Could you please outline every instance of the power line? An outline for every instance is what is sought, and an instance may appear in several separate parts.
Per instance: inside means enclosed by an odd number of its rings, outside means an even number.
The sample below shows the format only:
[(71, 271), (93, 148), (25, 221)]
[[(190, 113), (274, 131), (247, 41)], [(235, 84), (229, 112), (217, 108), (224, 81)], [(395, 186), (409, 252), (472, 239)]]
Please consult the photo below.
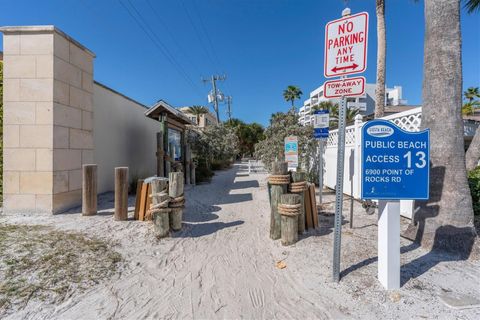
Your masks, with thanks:
[(153, 5), (151, 4), (150, 0), (146, 0), (147, 4), (150, 8), (158, 20), (166, 31), (173, 42), (177, 47), (179, 51), (181, 51), (188, 61), (193, 67), (197, 72), (199, 75), (202, 73), (198, 67), (187, 53), (187, 50), (184, 50), (183, 46), (177, 41), (176, 37), (174, 37), (172, 32), (167, 23), (165, 23), (160, 15)]
[(195, 33), (200, 43), (200, 44), (211, 64), (215, 71), (215, 62), (211, 55), (204, 44), (203, 40), (198, 30), (198, 29), (193, 21), (193, 20), (186, 6), (184, 1), (182, 0), (181, 3), (183, 7), (186, 14), (188, 20), (194, 30)]
[(129, 14), (148, 37), (160, 51), (165, 58), (169, 61), (176, 70), (192, 87), (200, 93), (198, 86), (196, 85), (185, 71), (182, 66), (178, 63), (174, 57), (152, 29), (148, 23), (142, 16), (140, 13), (130, 1), (131, 0), (126, 0), (138, 16), (138, 18), (134, 15), (132, 11), (121, 1), (119, 1), (122, 6)]

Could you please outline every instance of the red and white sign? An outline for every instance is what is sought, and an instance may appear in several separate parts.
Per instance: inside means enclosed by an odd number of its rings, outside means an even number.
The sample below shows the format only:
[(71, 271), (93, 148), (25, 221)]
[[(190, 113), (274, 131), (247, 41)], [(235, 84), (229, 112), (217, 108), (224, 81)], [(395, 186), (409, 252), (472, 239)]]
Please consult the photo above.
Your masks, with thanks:
[(365, 71), (367, 66), (367, 49), (368, 27), (368, 12), (360, 13), (329, 22), (325, 28), (325, 50), (324, 77), (334, 77), (352, 74), (361, 73)]
[(353, 77), (351, 78), (336, 80), (326, 81), (324, 84), (324, 97), (329, 98), (336, 98), (344, 96), (354, 96), (363, 95), (365, 91), (365, 77)]

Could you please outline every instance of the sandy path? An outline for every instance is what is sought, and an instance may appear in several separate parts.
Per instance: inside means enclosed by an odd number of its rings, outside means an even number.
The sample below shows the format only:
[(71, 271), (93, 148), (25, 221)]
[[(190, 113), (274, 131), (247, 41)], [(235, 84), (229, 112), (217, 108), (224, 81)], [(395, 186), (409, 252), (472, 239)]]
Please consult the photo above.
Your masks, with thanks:
[[(479, 314), (478, 309), (459, 311), (449, 309), (438, 301), (437, 294), (443, 290), (456, 290), (479, 297), (480, 264), (476, 262), (443, 261), (443, 257), (430, 256), (421, 249), (405, 250), (401, 261), (407, 266), (403, 275), (411, 272), (413, 276), (394, 297), (380, 287), (376, 279), (376, 238), (375, 217), (365, 215), (356, 203), (356, 229), (350, 230), (344, 227), (342, 243), (342, 264), (344, 276), (339, 284), (331, 283), (332, 220), (321, 220), (322, 228), (306, 234), (296, 245), (285, 248), (280, 243), (269, 239), (269, 209), (265, 174), (246, 175), (243, 167), (236, 165), (232, 170), (217, 172), (211, 184), (197, 186), (187, 191), (187, 205), (185, 211), (183, 230), (166, 239), (158, 241), (153, 237), (150, 223), (134, 221), (116, 222), (111, 218), (112, 198), (106, 197), (101, 204), (104, 209), (97, 217), (82, 217), (78, 213), (55, 216), (9, 216), (2, 218), (10, 223), (29, 223), (50, 224), (62, 229), (80, 230), (97, 236), (118, 242), (117, 250), (123, 255), (125, 262), (118, 275), (82, 294), (75, 294), (58, 306), (49, 306), (31, 303), (19, 314), (11, 318), (48, 319), (133, 319), (146, 318), (165, 319), (266, 318), (289, 319), (362, 318), (423, 318), (427, 317), (476, 319)], [(275, 261), (284, 260), (288, 267), (281, 270), (275, 268)], [(425, 272), (417, 272), (426, 263)], [(332, 200), (332, 196), (326, 196), (326, 201)], [(402, 241), (402, 245), (409, 246), (408, 242)], [(430, 257), (423, 262), (422, 257)]]

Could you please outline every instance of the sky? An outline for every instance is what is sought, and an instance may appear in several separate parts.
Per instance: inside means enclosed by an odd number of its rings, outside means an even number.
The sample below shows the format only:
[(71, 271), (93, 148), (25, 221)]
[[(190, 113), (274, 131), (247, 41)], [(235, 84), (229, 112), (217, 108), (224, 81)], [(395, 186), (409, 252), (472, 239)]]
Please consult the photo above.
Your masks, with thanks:
[[(54, 25), (84, 45), (96, 54), (94, 65), (94, 79), (148, 106), (162, 99), (174, 106), (206, 105), (211, 84), (202, 82), (202, 78), (210, 78), (213, 74), (226, 75), (226, 80), (217, 83), (223, 94), (233, 96), (232, 112), (234, 117), (267, 125), (272, 113), (289, 109), (290, 104), (284, 101), (282, 94), (287, 85), (298, 85), (304, 93), (301, 101), (295, 103), (300, 106), (312, 90), (323, 84), (324, 28), (327, 22), (340, 17), (346, 2), (341, 0), (74, 0), (0, 0), (0, 25)], [(386, 80), (388, 87), (403, 86), (403, 98), (413, 105), (421, 104), (422, 90), (423, 44), (424, 24), (423, 1), (405, 0), (386, 0), (387, 53)], [(469, 14), (462, 8), (463, 66), (464, 88), (480, 85), (480, 13)], [(376, 71), (376, 21), (374, 0), (349, 0), (348, 5), (353, 13), (366, 11), (370, 14), (367, 69), (364, 75), (369, 83), (374, 83)], [(220, 107), (221, 118), (226, 119), (226, 107), (223, 103)]]

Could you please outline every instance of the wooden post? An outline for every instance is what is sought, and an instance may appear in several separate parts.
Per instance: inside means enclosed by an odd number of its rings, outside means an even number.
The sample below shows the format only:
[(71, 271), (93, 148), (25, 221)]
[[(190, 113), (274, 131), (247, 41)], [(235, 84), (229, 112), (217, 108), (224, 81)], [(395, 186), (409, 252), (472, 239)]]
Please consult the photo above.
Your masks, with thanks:
[[(301, 207), (300, 213), (298, 216), (298, 233), (302, 235), (305, 231), (305, 203), (304, 190), (300, 192), (291, 192), (300, 195), (300, 199)], [(292, 178), (293, 182), (302, 182), (306, 180), (306, 173), (304, 172), (292, 172)]]
[(171, 142), (168, 146), (168, 155), (169, 159), (170, 160), (166, 161), (166, 169), (165, 171), (166, 177), (169, 177), (170, 172), (173, 172), (173, 168), (172, 164), (174, 161), (174, 148), (172, 143)]
[(184, 200), (179, 198), (184, 196), (184, 179), (183, 172), (172, 172), (169, 176), (169, 195), (171, 199), (170, 206), (170, 226), (172, 230), (176, 231), (180, 230), (182, 225), (183, 205)]
[(186, 144), (185, 149), (185, 177), (186, 185), (190, 185), (191, 183), (191, 154), (190, 145), (188, 144)]
[(191, 165), (191, 181), (192, 185), (196, 185), (196, 165), (192, 160)]
[(115, 205), (114, 220), (128, 220), (128, 167), (115, 167)]
[(145, 179), (138, 179), (137, 182), (136, 194), (136, 198), (134, 214), (134, 220), (139, 220), (139, 216), (141, 203), (142, 188), (144, 180)]
[(154, 231), (157, 238), (162, 238), (168, 236), (170, 227), (169, 222), (169, 215), (168, 202), (162, 205), (162, 202), (168, 201), (169, 197), (167, 189), (168, 185), (168, 178), (159, 178), (152, 181), (151, 186), (151, 190), (152, 202), (150, 210), (154, 209), (155, 210), (153, 214)]
[[(286, 246), (294, 244), (298, 241), (298, 214), (289, 214), (281, 213), (281, 241), (282, 245)], [(281, 201), (280, 199), (281, 204), (294, 205), (300, 204), (301, 199), (300, 195), (296, 194), (285, 194), (281, 196)]]
[(93, 164), (84, 164), (82, 167), (82, 215), (88, 216), (91, 215), (95, 215), (97, 212), (97, 165)]
[[(287, 184), (283, 185), (277, 185), (273, 184), (271, 187), (271, 215), (270, 234), (270, 238), (274, 240), (281, 238), (281, 217), (278, 211), (278, 205), (280, 202), (280, 197), (287, 192)], [(272, 175), (286, 175), (288, 172), (288, 162), (274, 162), (272, 168)]]
[(164, 160), (165, 153), (164, 148), (163, 132), (161, 131), (162, 132), (157, 132), (157, 176), (162, 177), (166, 176), (165, 175)]

